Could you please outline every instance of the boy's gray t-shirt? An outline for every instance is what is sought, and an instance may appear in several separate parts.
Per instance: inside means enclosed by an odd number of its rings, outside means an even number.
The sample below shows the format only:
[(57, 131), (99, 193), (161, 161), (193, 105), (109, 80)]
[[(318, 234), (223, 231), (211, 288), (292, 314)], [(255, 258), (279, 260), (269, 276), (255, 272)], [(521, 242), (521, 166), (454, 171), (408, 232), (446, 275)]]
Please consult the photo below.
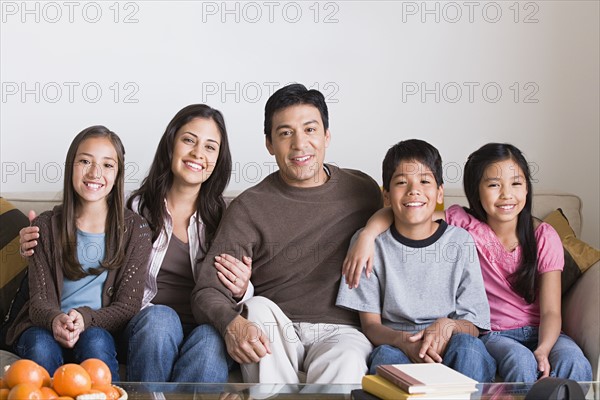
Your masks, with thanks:
[[(457, 320), (466, 320), (483, 330), (490, 330), (490, 314), (475, 244), (470, 234), (462, 228), (449, 225), (440, 219), (438, 230), (429, 238), (417, 241), (401, 236), (393, 225), (376, 239), (372, 277), (367, 278), (363, 269), (358, 289), (349, 289), (343, 277), (336, 302), (338, 306), (359, 311), (380, 314), (383, 325), (397, 330), (416, 332), (424, 329), (440, 318), (445, 317)], [(356, 240), (358, 232), (352, 238), (352, 244)]]

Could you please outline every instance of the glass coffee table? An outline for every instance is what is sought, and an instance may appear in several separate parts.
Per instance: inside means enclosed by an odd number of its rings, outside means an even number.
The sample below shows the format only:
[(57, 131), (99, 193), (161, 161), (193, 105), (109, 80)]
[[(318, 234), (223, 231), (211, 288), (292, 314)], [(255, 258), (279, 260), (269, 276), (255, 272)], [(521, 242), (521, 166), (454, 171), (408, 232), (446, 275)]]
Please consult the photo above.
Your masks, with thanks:
[[(360, 389), (360, 385), (318, 385), (300, 384), (290, 385), (229, 383), (225, 384), (207, 384), (149, 383), (140, 383), (122, 382), (117, 385), (121, 387), (128, 393), (128, 399), (133, 400), (141, 399), (190, 400), (210, 399), (221, 400), (270, 399), (352, 399), (351, 390)], [(478, 392), (472, 393), (470, 399), (523, 399), (533, 384), (511, 383), (478, 384)], [(597, 393), (600, 386), (598, 382), (580, 383), (585, 393), (589, 393), (585, 398), (594, 399), (594, 392), (589, 388), (594, 387)]]

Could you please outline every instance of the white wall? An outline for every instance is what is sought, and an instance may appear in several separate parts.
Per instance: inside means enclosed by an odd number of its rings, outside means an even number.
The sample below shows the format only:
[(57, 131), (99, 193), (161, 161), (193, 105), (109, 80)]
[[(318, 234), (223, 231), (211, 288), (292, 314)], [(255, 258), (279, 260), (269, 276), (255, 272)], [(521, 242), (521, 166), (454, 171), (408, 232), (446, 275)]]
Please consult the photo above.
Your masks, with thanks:
[(2, 85), (0, 125), (1, 139), (1, 191), (60, 190), (64, 157), (72, 136), (91, 124), (105, 124), (121, 135), (127, 150), (127, 188), (135, 189), (147, 171), (158, 140), (171, 117), (186, 104), (205, 102), (224, 112), (231, 138), (235, 167), (230, 189), (240, 190), (251, 186), (273, 169), (274, 162), (265, 149), (262, 131), (264, 103), (273, 90), (293, 80), (321, 90), (329, 100), (332, 138), (327, 160), (342, 166), (361, 169), (380, 181), (380, 163), (388, 147), (401, 139), (419, 137), (437, 146), (445, 157), (447, 186), (461, 186), (461, 168), (468, 154), (488, 141), (511, 142), (522, 149), (535, 169), (536, 187), (577, 193), (584, 200), (584, 240), (600, 247), (599, 3), (595, 1), (474, 2), (310, 1), (220, 2), (167, 1), (103, 2), (42, 2), (2, 1), (0, 72)]

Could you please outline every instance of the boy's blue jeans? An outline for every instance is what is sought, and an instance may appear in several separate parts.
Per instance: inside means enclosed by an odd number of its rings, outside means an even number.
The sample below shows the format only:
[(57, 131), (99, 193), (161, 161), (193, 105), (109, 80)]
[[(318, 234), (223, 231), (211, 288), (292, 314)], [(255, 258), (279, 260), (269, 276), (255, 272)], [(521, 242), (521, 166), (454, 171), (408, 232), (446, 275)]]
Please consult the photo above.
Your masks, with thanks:
[(115, 341), (113, 337), (107, 330), (97, 327), (89, 327), (82, 332), (74, 347), (70, 349), (62, 347), (54, 338), (52, 332), (40, 327), (32, 327), (23, 332), (14, 347), (16, 354), (23, 358), (32, 360), (45, 368), (52, 377), (58, 367), (68, 362), (79, 363), (89, 358), (97, 358), (105, 362), (111, 371), (113, 381), (119, 381), (119, 367), (116, 355)]
[[(495, 361), (486, 350), (482, 341), (477, 338), (467, 334), (459, 333), (452, 336), (449, 342), (444, 355), (442, 363), (447, 366), (479, 382), (491, 382), (495, 376), (496, 368)], [(375, 374), (377, 365), (392, 364), (408, 364), (412, 363), (402, 350), (390, 345), (382, 345), (375, 348), (369, 357), (368, 361), (370, 374)]]
[[(538, 327), (524, 327), (511, 330), (491, 332), (481, 337), (488, 351), (497, 362), (498, 373), (506, 382), (535, 382), (538, 378), (538, 367), (533, 352), (538, 346)], [(551, 367), (550, 376), (555, 377), (572, 379), (580, 382), (592, 380), (592, 372), (590, 364), (581, 350), (573, 340), (566, 335), (560, 334), (549, 355), (549, 360)]]
[(154, 305), (143, 309), (130, 321), (125, 330), (122, 338), (127, 344), (127, 381), (142, 382), (188, 382), (211, 383), (227, 382), (229, 371), (235, 364), (227, 353), (224, 341), (218, 331), (210, 325), (196, 325), (182, 324), (180, 318), (172, 308), (162, 305)]

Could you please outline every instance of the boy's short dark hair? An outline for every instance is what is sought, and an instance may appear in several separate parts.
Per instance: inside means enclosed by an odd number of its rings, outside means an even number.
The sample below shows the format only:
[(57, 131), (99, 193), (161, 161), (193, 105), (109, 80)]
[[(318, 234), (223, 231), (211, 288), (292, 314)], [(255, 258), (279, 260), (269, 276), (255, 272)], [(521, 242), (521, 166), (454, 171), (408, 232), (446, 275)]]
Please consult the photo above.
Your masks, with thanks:
[(427, 142), (417, 139), (412, 139), (399, 142), (390, 148), (386, 154), (382, 164), (383, 186), (386, 191), (389, 191), (391, 179), (400, 162), (413, 160), (421, 163), (426, 166), (432, 171), (438, 187), (443, 184), (443, 180), (442, 159), (437, 149)]
[(314, 106), (319, 110), (325, 130), (327, 130), (329, 125), (328, 120), (328, 109), (323, 94), (317, 90), (313, 89), (309, 90), (302, 84), (290, 84), (279, 89), (271, 95), (266, 104), (265, 108), (264, 131), (266, 138), (271, 142), (272, 119), (274, 114), (278, 111), (291, 106), (296, 105), (306, 104)]

